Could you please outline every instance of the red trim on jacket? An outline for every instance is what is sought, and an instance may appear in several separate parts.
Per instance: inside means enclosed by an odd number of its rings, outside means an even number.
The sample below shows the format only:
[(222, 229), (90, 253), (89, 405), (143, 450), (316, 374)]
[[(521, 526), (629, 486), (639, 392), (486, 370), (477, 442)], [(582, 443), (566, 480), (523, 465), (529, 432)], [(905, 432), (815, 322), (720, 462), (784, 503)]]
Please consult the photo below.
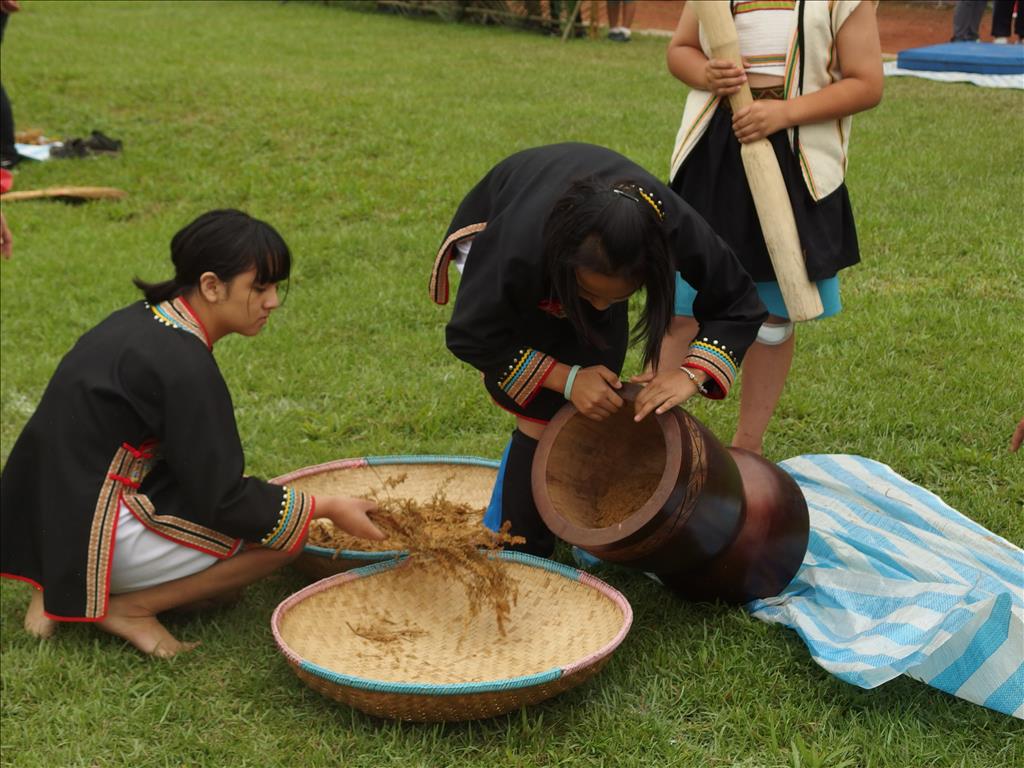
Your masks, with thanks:
[(212, 350), (213, 345), (211, 341), (207, 330), (199, 317), (194, 310), (183, 296), (178, 297), (186, 309), (196, 322), (203, 333), (205, 342), (208, 348)]

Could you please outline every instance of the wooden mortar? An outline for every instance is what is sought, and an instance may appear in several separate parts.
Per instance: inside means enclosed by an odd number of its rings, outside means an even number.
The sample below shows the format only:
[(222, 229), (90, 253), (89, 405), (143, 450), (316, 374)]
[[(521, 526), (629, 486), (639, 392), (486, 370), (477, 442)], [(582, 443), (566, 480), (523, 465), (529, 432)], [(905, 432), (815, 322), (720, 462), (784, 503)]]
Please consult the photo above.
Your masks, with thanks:
[[(778, 466), (747, 450), (724, 447), (697, 419), (679, 407), (634, 423), (632, 404), (641, 387), (627, 383), (619, 393), (628, 404), (603, 422), (589, 420), (568, 403), (557, 413), (541, 436), (532, 467), (532, 489), (540, 516), (557, 536), (605, 561), (656, 573), (669, 589), (688, 600), (718, 600), (737, 603), (777, 595), (789, 583), (802, 563), (808, 542), (809, 522), (807, 503), (797, 483)], [(620, 508), (618, 516), (607, 513), (608, 499)]]
[(802, 563), (808, 545), (809, 519), (806, 501), (796, 481), (778, 466), (747, 450), (731, 447), (727, 449), (738, 466), (744, 485), (744, 523), (734, 541), (715, 558), (692, 570), (657, 575), (676, 594), (693, 601), (721, 601), (740, 604), (755, 599), (777, 596), (790, 582)]
[[(724, 551), (738, 534), (743, 518), (743, 486), (736, 464), (724, 448), (698, 420), (679, 408), (635, 422), (632, 404), (641, 387), (628, 383), (618, 392), (628, 404), (601, 423), (584, 417), (570, 403), (563, 407), (547, 425), (539, 442), (532, 467), (532, 490), (539, 514), (554, 534), (604, 560), (643, 570), (669, 574), (694, 569)], [(617, 504), (632, 492), (632, 504)], [(620, 506), (618, 516), (607, 507)]]

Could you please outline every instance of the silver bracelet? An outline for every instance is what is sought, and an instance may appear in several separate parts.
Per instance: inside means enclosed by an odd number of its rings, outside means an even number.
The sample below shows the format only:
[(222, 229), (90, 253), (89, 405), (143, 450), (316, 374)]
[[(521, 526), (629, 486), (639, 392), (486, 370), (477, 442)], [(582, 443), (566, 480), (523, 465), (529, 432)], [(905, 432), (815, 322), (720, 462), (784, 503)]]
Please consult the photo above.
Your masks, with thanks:
[(682, 366), (679, 369), (686, 374), (695, 385), (699, 393), (706, 396), (708, 395), (708, 391), (704, 383), (698, 380), (694, 373), (686, 367)]

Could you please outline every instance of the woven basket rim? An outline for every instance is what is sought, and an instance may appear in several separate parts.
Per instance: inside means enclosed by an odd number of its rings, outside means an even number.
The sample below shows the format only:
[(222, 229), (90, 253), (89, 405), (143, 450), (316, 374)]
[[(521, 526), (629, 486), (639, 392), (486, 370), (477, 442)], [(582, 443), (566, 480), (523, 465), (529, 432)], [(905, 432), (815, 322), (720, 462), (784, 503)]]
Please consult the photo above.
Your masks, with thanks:
[(361, 550), (334, 549), (315, 545), (307, 544), (303, 547), (302, 554), (329, 559), (367, 560), (373, 562), (380, 560), (390, 560), (402, 557), (409, 554), (407, 550), (383, 550), (379, 551)]
[(280, 621), (293, 606), (312, 595), (343, 583), (369, 577), (384, 571), (409, 565), (412, 559), (407, 557), (375, 563), (322, 579), (289, 596), (277, 606), (271, 617), (271, 627), (275, 642), (282, 653), (291, 663), (308, 673), (335, 684), (380, 693), (444, 696), (515, 690), (549, 682), (592, 666), (609, 656), (623, 641), (631, 628), (633, 617), (632, 607), (623, 594), (606, 583), (586, 572), (554, 561), (524, 553), (503, 551), (496, 554), (501, 559), (543, 569), (581, 583), (601, 593), (618, 607), (622, 613), (622, 624), (614, 637), (597, 651), (564, 667), (555, 667), (535, 674), (468, 683), (406, 683), (371, 679), (338, 673), (305, 660), (292, 651), (280, 633)]
[[(410, 464), (447, 464), (473, 466), (495, 469), (499, 469), (500, 461), (471, 455), (410, 454), (412, 455), (391, 455), (341, 459), (301, 468), (272, 479), (271, 483), (283, 485), (305, 477), (321, 474), (329, 471), (367, 467)], [(313, 557), (329, 559), (365, 560), (372, 563), (383, 560), (391, 560), (408, 554), (407, 550), (389, 550), (381, 551), (337, 549), (308, 544), (303, 547), (302, 553)]]

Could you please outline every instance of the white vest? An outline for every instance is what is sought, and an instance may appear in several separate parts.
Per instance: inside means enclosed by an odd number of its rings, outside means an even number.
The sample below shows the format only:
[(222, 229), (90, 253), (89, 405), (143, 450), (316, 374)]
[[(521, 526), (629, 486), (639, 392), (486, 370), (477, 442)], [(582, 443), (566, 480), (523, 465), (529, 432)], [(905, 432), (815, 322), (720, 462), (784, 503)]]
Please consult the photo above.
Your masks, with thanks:
[[(805, 0), (803, 26), (805, 56), (803, 93), (815, 92), (840, 79), (841, 75), (835, 41), (839, 29), (861, 0)], [(799, 159), (805, 182), (813, 199), (820, 200), (843, 184), (846, 170), (851, 116), (841, 118), (801, 125), (799, 129)], [(704, 133), (720, 99), (707, 91), (691, 89), (686, 100), (682, 120), (671, 159), (669, 177), (674, 178), (683, 162)], [(787, 54), (784, 87), (787, 99), (799, 96), (800, 53), (798, 49), (797, 25), (799, 2), (792, 12), (789, 50)], [(710, 58), (710, 47), (701, 26), (699, 33), (701, 48)], [(795, 132), (791, 127), (788, 132), (791, 147)]]

